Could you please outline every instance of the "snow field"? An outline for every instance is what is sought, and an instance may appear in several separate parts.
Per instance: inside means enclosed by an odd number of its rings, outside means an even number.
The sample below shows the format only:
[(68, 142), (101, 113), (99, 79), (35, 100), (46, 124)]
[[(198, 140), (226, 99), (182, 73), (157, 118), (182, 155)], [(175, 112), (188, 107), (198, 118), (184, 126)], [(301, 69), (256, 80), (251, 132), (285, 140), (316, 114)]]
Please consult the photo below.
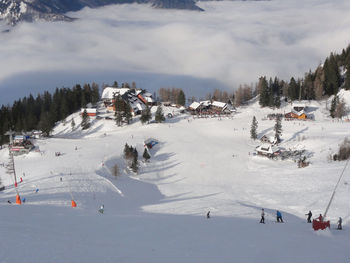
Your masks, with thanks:
[[(250, 140), (250, 126), (253, 115), (257, 116), (259, 133), (270, 131), (275, 121), (261, 120), (273, 110), (259, 108), (256, 103), (250, 106), (241, 108), (233, 118), (194, 119), (185, 115), (177, 115), (165, 123), (144, 125), (139, 122), (118, 128), (112, 120), (95, 120), (89, 130), (82, 132), (78, 126), (72, 133), (69, 116), (66, 126), (59, 124), (54, 131), (54, 138), (35, 141), (40, 151), (15, 158), (18, 177), (26, 173), (19, 187), (20, 194), (28, 200), (22, 206), (8, 205), (7, 200), (14, 201), (15, 193), (12, 180), (0, 165), (1, 180), (7, 189), (0, 193), (1, 225), (0, 262), (218, 262), (347, 262), (349, 255), (347, 248), (350, 238), (347, 229), (349, 218), (349, 168), (344, 176), (328, 214), (333, 229), (322, 232), (314, 232), (306, 220), (305, 214), (311, 209), (315, 216), (324, 212), (336, 182), (344, 166), (344, 162), (330, 162), (327, 157), (338, 150), (338, 146), (349, 133), (349, 122), (333, 122), (323, 115), (324, 105), (316, 105), (315, 116), (324, 116), (316, 121), (298, 122), (282, 122), (283, 133), (281, 146), (287, 149), (304, 149), (313, 152), (310, 166), (299, 169), (294, 161), (269, 160), (252, 154), (259, 142)], [(155, 138), (161, 142), (150, 151), (152, 157), (150, 163), (141, 163), (139, 175), (128, 173), (122, 155), (125, 142), (137, 148), (141, 161), (143, 142), (148, 138)], [(343, 219), (345, 231), (334, 231), (334, 224), (340, 215)], [(275, 224), (275, 209), (282, 211), (285, 224)], [(111, 167), (117, 163), (122, 173), (121, 177), (115, 178), (111, 175)], [(0, 163), (7, 162), (8, 154), (6, 148), (0, 151)], [(266, 211), (266, 225), (259, 224), (261, 207)], [(71, 194), (79, 206), (74, 209), (70, 207)], [(97, 211), (101, 204), (105, 204), (105, 212), (102, 216)], [(212, 218), (206, 220), (205, 213), (211, 211)], [(62, 156), (56, 157), (54, 152), (61, 152)], [(79, 116), (73, 115), (77, 124)], [(287, 107), (276, 112), (288, 111)]]

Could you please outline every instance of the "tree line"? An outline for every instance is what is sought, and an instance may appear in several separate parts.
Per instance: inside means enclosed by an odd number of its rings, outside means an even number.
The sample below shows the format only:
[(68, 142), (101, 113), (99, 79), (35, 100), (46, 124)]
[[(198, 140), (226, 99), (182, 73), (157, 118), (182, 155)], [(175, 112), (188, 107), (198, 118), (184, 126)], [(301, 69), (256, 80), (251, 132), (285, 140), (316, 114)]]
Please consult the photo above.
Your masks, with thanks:
[(186, 99), (185, 94), (183, 90), (179, 88), (160, 88), (159, 90), (159, 94), (161, 101), (165, 102), (169, 102), (175, 104), (181, 105), (184, 106), (186, 102)]
[(350, 87), (350, 44), (347, 48), (342, 50), (341, 54), (331, 53), (322, 64), (317, 67), (316, 70), (305, 73), (304, 78), (297, 79), (293, 77), (288, 81), (281, 80), (276, 77), (274, 79), (270, 78), (268, 81), (266, 77), (260, 77), (257, 89), (257, 93), (260, 94), (259, 102), (262, 107), (275, 107), (279, 108), (281, 101), (281, 95), (287, 100), (320, 100), (337, 94), (341, 87), (349, 91)]
[(8, 140), (8, 136), (4, 134), (11, 129), (12, 130), (18, 132), (26, 132), (38, 129), (42, 131), (47, 136), (49, 135), (56, 122), (64, 119), (69, 115), (77, 111), (82, 107), (86, 107), (87, 103), (97, 103), (100, 98), (99, 86), (95, 83), (90, 84), (84, 84), (83, 88), (79, 83), (71, 88), (57, 88), (53, 94), (47, 91), (35, 97), (31, 94), (27, 97), (14, 101), (12, 105), (3, 105), (0, 109), (0, 145), (6, 143)]

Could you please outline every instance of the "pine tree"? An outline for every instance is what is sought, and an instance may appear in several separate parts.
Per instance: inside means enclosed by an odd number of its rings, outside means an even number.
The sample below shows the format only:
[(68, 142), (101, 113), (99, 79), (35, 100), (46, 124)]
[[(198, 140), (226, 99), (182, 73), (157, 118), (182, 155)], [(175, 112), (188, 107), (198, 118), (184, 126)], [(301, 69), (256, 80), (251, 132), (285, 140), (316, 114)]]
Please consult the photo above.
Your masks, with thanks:
[(39, 128), (42, 132), (44, 136), (49, 136), (51, 131), (53, 127), (52, 126), (49, 118), (49, 114), (46, 112), (42, 112), (38, 126)]
[(100, 97), (99, 88), (98, 84), (94, 83), (92, 83), (92, 92), (91, 101), (93, 105), (94, 103), (94, 105), (99, 101)]
[(275, 137), (277, 141), (277, 143), (281, 142), (281, 138), (280, 138), (282, 134), (282, 130), (281, 117), (278, 116), (276, 119), (276, 122), (274, 128), (275, 133)]
[(340, 80), (340, 76), (338, 64), (334, 54), (332, 52), (330, 56), (330, 57), (326, 59), (326, 60), (324, 64), (324, 71), (325, 75), (324, 86), (325, 93), (328, 95), (332, 95), (337, 93), (340, 86), (341, 81)]
[(117, 125), (120, 126), (121, 126), (123, 118), (121, 112), (116, 112), (115, 115), (116, 116), (115, 119)]
[(124, 110), (125, 114), (124, 112), (126, 122), (128, 123), (126, 124), (129, 124), (132, 118), (132, 114), (130, 105), (126, 103), (125, 104), (125, 112)]
[(137, 173), (138, 171), (139, 166), (138, 163), (138, 153), (135, 147), (133, 150), (133, 159), (130, 167), (133, 171), (133, 172)]
[(88, 129), (90, 126), (90, 119), (87, 113), (87, 111), (85, 108), (82, 114), (82, 120), (81, 125), (83, 130)]
[(157, 123), (161, 123), (161, 122), (165, 121), (165, 119), (162, 108), (161, 106), (158, 106), (155, 114), (155, 120)]
[[(350, 60), (349, 62), (346, 66), (346, 71), (344, 83), (344, 89), (349, 90), (350, 90)], [(350, 55), (349, 56), (350, 58)]]
[(269, 100), (270, 102), (269, 95), (269, 89), (268, 84), (266, 78), (267, 77), (262, 77), (259, 79), (259, 83), (260, 95), (259, 102), (260, 106), (265, 107), (269, 105)]
[(297, 83), (294, 78), (295, 77), (292, 77), (289, 84), (288, 89), (288, 96), (291, 100), (295, 100), (298, 99), (299, 95), (299, 87)]
[(274, 101), (274, 105), (276, 108), (280, 108), (281, 104), (281, 97), (279, 93), (275, 96)]
[(145, 148), (144, 150), (143, 157), (145, 159), (146, 163), (151, 157), (149, 154), (147, 149)]
[(252, 139), (255, 140), (257, 139), (257, 133), (258, 123), (255, 116), (253, 116), (253, 118), (250, 132), (251, 136)]
[(129, 155), (130, 151), (130, 148), (128, 144), (126, 142), (124, 149), (123, 153), (124, 151), (124, 158), (127, 159)]
[(184, 93), (182, 89), (181, 88), (177, 96), (177, 104), (180, 105), (184, 106), (186, 102), (185, 94)]
[(151, 120), (152, 117), (150, 109), (148, 106), (149, 105), (146, 105), (146, 109), (143, 111), (142, 111), (140, 119), (142, 123), (143, 124)]
[(337, 106), (339, 102), (339, 98), (338, 96), (334, 96), (334, 98), (332, 99), (330, 111), (330, 115), (333, 119), (335, 116), (335, 114)]

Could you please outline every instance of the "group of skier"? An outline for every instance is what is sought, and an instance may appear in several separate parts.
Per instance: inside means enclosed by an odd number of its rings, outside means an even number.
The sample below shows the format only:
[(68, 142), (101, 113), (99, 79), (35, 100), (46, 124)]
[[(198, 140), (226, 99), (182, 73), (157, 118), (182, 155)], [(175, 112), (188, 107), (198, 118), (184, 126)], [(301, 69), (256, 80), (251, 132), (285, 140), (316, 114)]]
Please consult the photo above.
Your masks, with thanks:
[[(280, 211), (277, 210), (276, 213), (277, 222), (281, 222), (283, 223), (282, 215)], [(261, 211), (261, 216), (260, 223), (265, 224), (265, 212), (263, 207)]]
[[(276, 216), (277, 222), (283, 223), (282, 214), (278, 209), (276, 212)], [(262, 208), (261, 213), (261, 218), (260, 223), (266, 224), (265, 223), (265, 213), (264, 208)], [(337, 227), (338, 230), (342, 230), (342, 219), (340, 216), (337, 223), (338, 224)], [(310, 211), (305, 215), (309, 216), (307, 218), (307, 223), (312, 223), (311, 219), (312, 217), (312, 212)], [(317, 219), (317, 220), (321, 222), (323, 221), (323, 217), (321, 213)]]
[[(278, 210), (276, 212), (276, 219), (278, 223), (282, 223), (284, 222), (282, 217), (282, 213)], [(265, 213), (264, 208), (262, 208), (261, 213), (261, 218), (260, 223), (266, 224), (265, 223)]]

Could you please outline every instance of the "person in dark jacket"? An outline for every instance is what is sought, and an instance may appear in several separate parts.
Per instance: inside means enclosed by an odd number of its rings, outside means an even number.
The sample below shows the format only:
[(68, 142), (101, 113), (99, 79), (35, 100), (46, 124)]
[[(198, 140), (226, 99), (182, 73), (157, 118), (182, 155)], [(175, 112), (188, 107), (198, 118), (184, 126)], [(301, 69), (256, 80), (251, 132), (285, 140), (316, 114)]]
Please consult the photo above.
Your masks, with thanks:
[(207, 219), (211, 218), (210, 217), (210, 211), (208, 211), (207, 214)]
[(283, 223), (282, 215), (280, 211), (277, 210), (276, 214), (277, 216), (277, 222), (279, 222)]
[(264, 216), (265, 216), (264, 210), (262, 207), (261, 218), (260, 223), (261, 223), (265, 224), (264, 220), (265, 220)]
[(307, 219), (307, 223), (311, 223), (312, 212), (310, 211), (306, 214), (304, 214), (308, 216)]
[(340, 216), (338, 222), (338, 227), (337, 228), (338, 230), (342, 230), (342, 219)]

